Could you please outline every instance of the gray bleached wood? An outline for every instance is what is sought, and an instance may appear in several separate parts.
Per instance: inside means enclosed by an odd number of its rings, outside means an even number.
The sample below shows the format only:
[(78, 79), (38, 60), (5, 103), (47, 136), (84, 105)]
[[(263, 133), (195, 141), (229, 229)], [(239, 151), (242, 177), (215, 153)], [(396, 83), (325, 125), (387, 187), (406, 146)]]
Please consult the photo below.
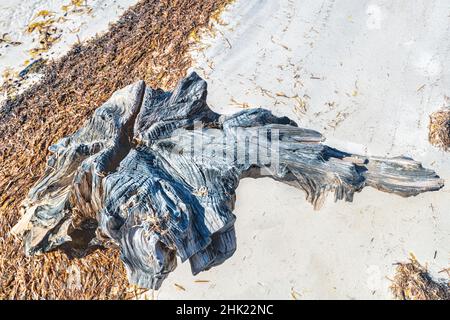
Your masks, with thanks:
[(168, 274), (175, 269), (177, 255), (184, 261), (189, 260), (194, 275), (222, 263), (234, 253), (236, 246), (233, 209), (235, 200), (235, 191), (241, 178), (268, 176), (303, 190), (308, 201), (319, 209), (327, 193), (334, 193), (335, 200), (352, 201), (354, 193), (367, 186), (406, 197), (440, 189), (444, 182), (431, 170), (423, 168), (420, 163), (405, 157), (390, 158), (366, 157), (343, 152), (322, 144), (323, 138), (319, 132), (297, 127), (296, 123), (285, 117), (277, 117), (263, 109), (249, 109), (227, 117), (213, 112), (206, 103), (207, 83), (194, 73), (181, 81), (173, 92), (151, 89), (140, 81), (116, 92), (92, 117), (80, 130), (53, 145), (44, 175), (30, 191), (23, 204), (24, 215), (11, 233), (23, 236), (27, 255), (42, 253), (60, 247), (82, 252), (107, 240), (119, 246), (130, 282), (141, 287), (158, 289)]

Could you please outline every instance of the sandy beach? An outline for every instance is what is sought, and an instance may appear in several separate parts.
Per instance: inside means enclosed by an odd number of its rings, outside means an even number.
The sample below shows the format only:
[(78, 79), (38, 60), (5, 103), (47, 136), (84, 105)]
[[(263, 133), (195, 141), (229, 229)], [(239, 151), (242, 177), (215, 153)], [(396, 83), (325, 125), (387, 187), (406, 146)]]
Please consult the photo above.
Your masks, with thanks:
[[(428, 1), (412, 0), (349, 0), (344, 2), (303, 0), (236, 0), (225, 8), (210, 30), (202, 32), (189, 51), (192, 59), (190, 71), (195, 71), (208, 82), (208, 103), (214, 111), (230, 114), (249, 108), (264, 107), (278, 116), (289, 116), (301, 127), (317, 130), (325, 136), (327, 145), (349, 152), (369, 156), (409, 156), (433, 169), (447, 183), (442, 190), (405, 198), (368, 188), (355, 195), (352, 203), (341, 201), (335, 203), (330, 196), (320, 210), (314, 210), (299, 190), (268, 178), (242, 180), (237, 190), (236, 215), (237, 252), (220, 266), (193, 277), (188, 263), (180, 264), (169, 276), (159, 291), (146, 294), (145, 298), (166, 299), (393, 299), (389, 286), (395, 272), (395, 263), (407, 261), (411, 252), (437, 278), (445, 278), (445, 274), (439, 272), (450, 265), (450, 154), (434, 147), (428, 141), (429, 114), (450, 103), (450, 6), (447, 0)], [(36, 13), (45, 8), (60, 13), (64, 1), (37, 1), (32, 4), (2, 0), (0, 4), (0, 33), (6, 33), (21, 45), (6, 47), (0, 43), (0, 73), (10, 70), (19, 73), (30, 59), (29, 50), (35, 46), (36, 37), (22, 33)], [(108, 24), (117, 20), (126, 9), (139, 1), (135, 0), (88, 1), (92, 10), (85, 14), (72, 13), (70, 20), (59, 23), (61, 39), (42, 57), (52, 60), (63, 56), (79, 41), (83, 42), (108, 30)], [(24, 89), (41, 78), (36, 74), (24, 83)]]

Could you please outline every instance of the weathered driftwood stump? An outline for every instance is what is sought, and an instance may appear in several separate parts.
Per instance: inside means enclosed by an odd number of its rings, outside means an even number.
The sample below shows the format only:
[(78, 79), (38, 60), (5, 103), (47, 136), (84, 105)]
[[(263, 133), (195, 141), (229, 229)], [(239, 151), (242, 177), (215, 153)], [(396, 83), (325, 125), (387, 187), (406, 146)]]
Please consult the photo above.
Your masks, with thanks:
[(141, 287), (158, 288), (166, 277), (176, 266), (176, 255), (183, 261), (189, 260), (194, 274), (220, 264), (234, 253), (236, 246), (233, 209), (236, 189), (241, 178), (269, 176), (303, 190), (308, 201), (318, 208), (327, 192), (334, 193), (335, 200), (352, 201), (354, 193), (367, 186), (405, 197), (440, 189), (444, 183), (433, 171), (423, 168), (420, 163), (408, 158), (370, 158), (339, 151), (320, 143), (323, 139), (319, 132), (300, 128), (291, 120), (285, 117), (277, 117), (263, 109), (249, 109), (230, 116), (216, 114), (206, 105), (207, 83), (194, 73), (183, 80), (173, 92), (151, 89), (141, 81), (116, 92), (76, 133), (61, 140), (50, 148), (51, 153), (44, 175), (30, 191), (28, 197), (23, 203), (24, 215), (12, 232), (23, 236), (27, 255), (42, 253), (60, 247), (84, 252), (94, 245), (110, 242), (118, 245), (131, 282)]

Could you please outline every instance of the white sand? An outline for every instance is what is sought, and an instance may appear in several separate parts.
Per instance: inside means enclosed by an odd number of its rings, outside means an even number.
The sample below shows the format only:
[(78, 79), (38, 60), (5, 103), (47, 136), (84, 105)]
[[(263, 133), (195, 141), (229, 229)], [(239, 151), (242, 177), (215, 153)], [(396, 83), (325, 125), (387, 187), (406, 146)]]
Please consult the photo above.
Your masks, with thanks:
[[(367, 188), (355, 196), (354, 203), (328, 201), (322, 210), (315, 212), (305, 200), (303, 192), (270, 180), (244, 180), (239, 187), (236, 206), (238, 249), (234, 256), (222, 265), (195, 277), (191, 276), (188, 264), (183, 264), (170, 276), (157, 296), (161, 299), (258, 298), (290, 299), (292, 288), (300, 294), (300, 298), (385, 299), (391, 297), (388, 287), (395, 268), (392, 263), (406, 260), (410, 251), (435, 274), (450, 263), (450, 155), (434, 148), (427, 141), (428, 115), (445, 103), (445, 95), (450, 96), (450, 6), (448, 1), (363, 1), (359, 0), (335, 1), (238, 0), (223, 16), (227, 26), (222, 26), (216, 38), (203, 41), (211, 47), (197, 54), (197, 71), (209, 81), (209, 102), (217, 111), (231, 113), (240, 110), (232, 101), (268, 108), (278, 115), (289, 115), (302, 126), (324, 132), (328, 144), (349, 151), (372, 155), (409, 155), (435, 170), (448, 182), (443, 190), (406, 199)], [(298, 101), (276, 96), (276, 92), (303, 97), (308, 108), (304, 115), (297, 115), (293, 110)], [(275, 98), (263, 95), (261, 89), (270, 91)], [(195, 283), (194, 279), (207, 279), (211, 283)], [(182, 285), (185, 291), (175, 288), (174, 283)]]

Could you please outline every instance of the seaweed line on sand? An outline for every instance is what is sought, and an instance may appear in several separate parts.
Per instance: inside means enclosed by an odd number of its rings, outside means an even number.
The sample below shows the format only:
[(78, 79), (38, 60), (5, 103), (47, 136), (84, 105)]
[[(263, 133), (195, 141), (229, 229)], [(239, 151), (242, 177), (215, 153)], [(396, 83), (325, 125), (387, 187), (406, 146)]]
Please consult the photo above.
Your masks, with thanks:
[(450, 151), (450, 106), (446, 106), (448, 107), (443, 107), (439, 110), (435, 112), (430, 115), (429, 126), (429, 142), (433, 145), (445, 151)]

